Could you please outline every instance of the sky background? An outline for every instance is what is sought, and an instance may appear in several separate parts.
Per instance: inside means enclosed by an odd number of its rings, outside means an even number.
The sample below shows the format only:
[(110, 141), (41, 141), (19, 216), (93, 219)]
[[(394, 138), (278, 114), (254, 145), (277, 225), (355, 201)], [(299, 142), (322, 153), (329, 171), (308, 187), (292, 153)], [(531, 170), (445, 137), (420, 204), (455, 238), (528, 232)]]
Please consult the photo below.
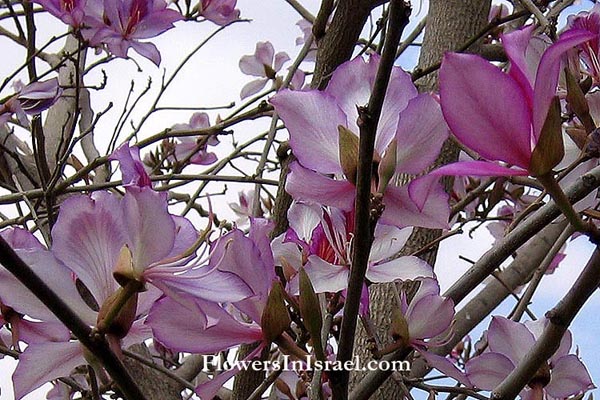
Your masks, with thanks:
[[(238, 0), (238, 7), (242, 12), (242, 17), (252, 21), (234, 24), (201, 49), (184, 68), (165, 95), (162, 106), (215, 106), (228, 104), (233, 101), (240, 105), (239, 92), (243, 85), (254, 79), (239, 72), (238, 62), (241, 55), (252, 54), (258, 41), (271, 40), (276, 51), (286, 51), (293, 60), (300, 49), (294, 42), (302, 34), (295, 24), (300, 18), (284, 0)], [(139, 91), (145, 86), (149, 76), (158, 84), (164, 71), (170, 74), (188, 52), (216, 29), (215, 25), (207, 22), (202, 24), (178, 23), (176, 28), (152, 40), (161, 52), (163, 61), (159, 69), (146, 60), (134, 55), (142, 69), (141, 73), (131, 61), (117, 60), (103, 67), (109, 78), (106, 90), (93, 94), (93, 106), (95, 110), (103, 109), (111, 101), (115, 106), (100, 122), (96, 130), (96, 140), (102, 152), (108, 142), (108, 138), (123, 106), (131, 80), (135, 79), (135, 90)], [(531, 307), (538, 317), (555, 305), (570, 287), (593, 249), (584, 238), (578, 238), (567, 246), (567, 257), (553, 275), (545, 277)], [(477, 230), (473, 239), (453, 237), (442, 244), (435, 269), (444, 292), (471, 264), (460, 259), (459, 254), (474, 261), (491, 246), (492, 240), (486, 229)], [(580, 353), (594, 380), (600, 383), (600, 363), (597, 358), (600, 346), (600, 323), (596, 317), (600, 304), (600, 296), (597, 292), (589, 301), (573, 323), (574, 341), (579, 347)], [(142, 136), (156, 133), (176, 123), (186, 123), (191, 115), (191, 111), (171, 111), (154, 114), (142, 131)], [(0, 400), (13, 400), (10, 378), (15, 362), (7, 358), (0, 362)], [(3, 39), (2, 45), (8, 60), (14, 60), (14, 64), (3, 62), (0, 70), (7, 75), (23, 59), (18, 47)], [(226, 207), (226, 201), (233, 201), (237, 190), (250, 189), (248, 185), (230, 185), (229, 197), (216, 199), (213, 204), (221, 216), (234, 220), (234, 216)], [(41, 17), (40, 22), (39, 43), (43, 43), (44, 38), (66, 30), (62, 24), (51, 18)], [(236, 138), (240, 140), (267, 129), (270, 120), (236, 128)], [(412, 21), (405, 33), (409, 33), (416, 22), (426, 14), (427, 3), (415, 1)], [(410, 48), (399, 60), (400, 65), (410, 69), (416, 62), (417, 48)], [(498, 308), (497, 313), (505, 315), (514, 307), (514, 300), (508, 299)], [(316, 0), (301, 0), (302, 4), (314, 14), (320, 2)], [(28, 395), (26, 399), (44, 399), (47, 387)], [(97, 73), (87, 77), (86, 84), (98, 84), (102, 76)], [(472, 336), (475, 341), (489, 322), (485, 321)], [(140, 110), (146, 110), (153, 97), (148, 96), (141, 104)], [(584, 0), (579, 8), (591, 8), (591, 2)], [(212, 122), (220, 111), (210, 111)], [(133, 119), (139, 118), (144, 112), (133, 113)], [(230, 110), (222, 110), (220, 115), (227, 115)]]

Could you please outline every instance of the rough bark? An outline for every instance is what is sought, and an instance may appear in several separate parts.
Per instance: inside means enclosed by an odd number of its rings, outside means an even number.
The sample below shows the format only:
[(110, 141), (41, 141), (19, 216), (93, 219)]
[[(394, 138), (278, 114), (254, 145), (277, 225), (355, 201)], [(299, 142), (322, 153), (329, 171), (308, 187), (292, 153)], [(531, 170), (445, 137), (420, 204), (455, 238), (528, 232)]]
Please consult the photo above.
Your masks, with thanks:
[[(472, 37), (486, 25), (491, 1), (487, 0), (430, 0), (428, 19), (422, 49), (419, 60), (418, 68), (423, 69), (440, 61), (445, 51), (456, 49)], [(390, 343), (389, 332), (391, 309), (390, 299), (394, 298), (394, 284), (371, 285), (370, 296), (370, 309), (373, 322), (377, 328), (376, 332), (380, 341), (384, 344)], [(441, 235), (441, 230), (423, 229), (417, 228), (402, 252), (408, 255)], [(378, 391), (374, 398), (384, 400), (402, 397), (400, 387), (392, 380), (388, 380)], [(372, 358), (368, 351), (367, 342), (368, 338), (363, 328), (359, 326), (356, 337), (357, 342), (355, 347), (362, 359)], [(458, 155), (458, 149), (449, 142), (444, 147), (436, 163), (440, 165), (456, 160)], [(431, 91), (437, 89), (437, 73), (432, 73), (422, 78), (416, 82), (421, 91)], [(436, 257), (436, 248), (421, 257), (433, 265)], [(351, 385), (358, 383), (364, 377), (365, 373), (361, 371), (356, 371), (351, 378)], [(470, 51), (477, 51), (477, 43)], [(449, 190), (450, 181), (446, 181), (446, 185)]]

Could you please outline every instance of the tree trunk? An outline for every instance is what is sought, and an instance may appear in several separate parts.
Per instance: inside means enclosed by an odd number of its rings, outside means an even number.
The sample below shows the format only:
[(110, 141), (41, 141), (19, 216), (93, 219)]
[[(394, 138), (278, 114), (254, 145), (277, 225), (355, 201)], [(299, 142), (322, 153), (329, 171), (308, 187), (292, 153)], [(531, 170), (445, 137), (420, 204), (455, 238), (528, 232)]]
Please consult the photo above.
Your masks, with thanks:
[[(490, 0), (430, 0), (428, 17), (418, 68), (423, 69), (440, 61), (445, 51), (450, 51), (461, 46), (470, 38), (476, 35), (486, 24), (491, 2)], [(370, 310), (373, 323), (376, 328), (376, 333), (380, 341), (384, 344), (390, 343), (389, 330), (391, 315), (391, 307), (396, 306), (390, 303), (390, 299), (394, 299), (394, 284), (380, 284), (370, 286)], [(402, 254), (409, 254), (440, 236), (441, 230), (416, 228), (413, 233)], [(388, 380), (376, 393), (374, 398), (385, 400), (397, 398), (402, 398), (401, 387), (392, 380)], [(366, 333), (360, 324), (357, 331), (355, 348), (362, 359), (369, 359), (373, 357), (368, 350)], [(458, 149), (449, 141), (444, 147), (435, 165), (445, 164), (456, 160), (458, 156)], [(437, 73), (432, 73), (415, 82), (421, 91), (431, 91), (437, 89)], [(435, 263), (437, 248), (420, 256), (432, 265)], [(356, 371), (351, 375), (351, 386), (359, 382), (364, 376), (366, 372)], [(446, 180), (446, 189), (450, 190), (451, 180)], [(477, 51), (476, 45), (469, 51)]]

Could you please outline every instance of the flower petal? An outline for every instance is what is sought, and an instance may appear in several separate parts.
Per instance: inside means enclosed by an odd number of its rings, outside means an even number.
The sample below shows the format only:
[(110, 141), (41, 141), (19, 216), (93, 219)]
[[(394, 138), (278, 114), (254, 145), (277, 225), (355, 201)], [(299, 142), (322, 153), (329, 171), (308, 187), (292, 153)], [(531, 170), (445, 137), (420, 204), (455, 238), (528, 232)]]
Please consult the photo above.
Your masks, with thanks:
[(79, 342), (45, 342), (47, 343), (33, 344), (29, 345), (19, 357), (19, 362), (13, 376), (13, 381), (15, 394), (15, 398), (18, 400), (35, 389), (41, 386), (45, 383), (58, 378), (68, 376), (74, 368), (85, 363), (83, 356), (83, 350)]
[(393, 259), (390, 261), (379, 264), (370, 265), (366, 273), (366, 278), (372, 282), (377, 283), (409, 280), (413, 280), (420, 277), (434, 277), (433, 268), (425, 261), (413, 256), (405, 256)]
[(447, 53), (444, 57), (440, 73), (440, 93), (443, 113), (452, 131), (463, 144), (479, 153), (484, 158), (495, 161), (499, 160), (528, 169), (531, 153), (531, 112), (526, 97), (517, 82), (481, 57), (468, 54)]
[(557, 360), (551, 371), (551, 381), (545, 388), (548, 394), (554, 398), (565, 398), (594, 388), (595, 387), (586, 368), (576, 355), (572, 354), (561, 357)]
[(431, 338), (440, 334), (448, 329), (454, 316), (454, 304), (452, 299), (442, 297), (438, 295), (431, 295), (423, 297), (417, 301), (413, 300), (409, 305), (405, 317), (408, 323), (410, 339), (421, 340)]
[(347, 118), (332, 96), (319, 91), (309, 91), (305, 92), (286, 90), (282, 90), (269, 100), (275, 107), (275, 109), (285, 123), (290, 135), (290, 145), (295, 155), (303, 166), (325, 174), (341, 174), (342, 170), (339, 155), (339, 140), (338, 125), (347, 126)]
[(491, 351), (505, 355), (510, 360), (516, 365), (529, 350), (533, 345), (535, 341), (533, 334), (529, 331), (525, 325), (520, 323), (509, 320), (503, 317), (494, 316), (488, 330), (488, 344)]
[(290, 172), (286, 184), (286, 191), (296, 200), (311, 202), (336, 207), (347, 211), (352, 209), (354, 205), (355, 191), (355, 187), (349, 182), (345, 180), (335, 180), (315, 172), (303, 167), (299, 163), (295, 162), (290, 165)]
[(315, 255), (310, 255), (305, 266), (306, 273), (307, 273), (314, 288), (316, 293), (330, 292), (334, 293), (346, 289), (348, 284), (349, 268), (345, 266), (332, 264), (327, 262)]
[(487, 352), (480, 355), (469, 360), (465, 367), (467, 376), (472, 384), (476, 387), (483, 390), (492, 390), (499, 384), (514, 370), (515, 366), (506, 356), (498, 353)]
[[(430, 185), (426, 196), (417, 203), (413, 200), (409, 194), (409, 186), (388, 186), (385, 193), (384, 198), (385, 209), (381, 217), (380, 222), (386, 224), (396, 226), (400, 228), (408, 226), (418, 226), (436, 229), (438, 228), (447, 229), (450, 210), (448, 204), (448, 196), (441, 185), (436, 183), (432, 185), (428, 183)], [(418, 185), (417, 180), (412, 181), (410, 185)]]
[(449, 131), (442, 114), (440, 106), (430, 94), (422, 94), (410, 100), (405, 110), (401, 112), (396, 131), (397, 149), (397, 157), (396, 170), (401, 173), (418, 174), (431, 165), (436, 159), (444, 142), (448, 136)]
[(422, 350), (417, 347), (416, 349), (418, 350), (420, 355), (424, 358), (431, 367), (436, 369), (441, 372), (445, 375), (452, 378), (468, 387), (472, 386), (470, 381), (466, 374), (459, 370), (448, 358), (432, 353)]

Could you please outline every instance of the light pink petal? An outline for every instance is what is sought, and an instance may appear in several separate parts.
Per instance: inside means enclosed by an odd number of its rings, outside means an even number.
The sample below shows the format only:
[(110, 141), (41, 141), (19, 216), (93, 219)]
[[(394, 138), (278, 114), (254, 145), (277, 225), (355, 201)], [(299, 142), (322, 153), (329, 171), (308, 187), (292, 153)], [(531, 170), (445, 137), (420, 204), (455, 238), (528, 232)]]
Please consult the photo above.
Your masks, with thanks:
[(358, 117), (357, 106), (366, 106), (369, 99), (379, 62), (378, 58), (367, 61), (361, 57), (357, 57), (352, 60), (344, 63), (337, 68), (333, 74), (325, 92), (334, 98), (336, 102), (347, 118), (347, 127), (358, 135), (359, 131), (356, 121)]
[(486, 352), (469, 360), (465, 367), (467, 376), (472, 384), (476, 387), (483, 390), (492, 390), (499, 384), (514, 370), (515, 366), (506, 356), (496, 353)]
[(368, 268), (366, 276), (370, 281), (376, 283), (410, 280), (422, 277), (432, 277), (434, 276), (432, 267), (426, 262), (417, 257), (411, 256), (407, 256), (403, 257), (399, 257), (383, 263), (371, 265)]
[(339, 135), (338, 126), (347, 126), (347, 118), (332, 96), (319, 91), (308, 91), (304, 92), (298, 91), (282, 90), (274, 96), (270, 101), (279, 115), (285, 123), (290, 135), (290, 145), (295, 155), (303, 166), (325, 174), (333, 173), (338, 174), (342, 173), (339, 156)]
[(153, 62), (157, 67), (160, 66), (161, 61), (161, 57), (160, 53), (157, 48), (153, 43), (147, 42), (131, 41), (130, 44), (131, 46), (137, 53)]
[[(186, 307), (167, 297), (156, 303), (150, 312), (147, 321), (157, 339), (172, 350), (206, 354), (225, 350), (243, 343), (251, 343), (262, 340), (262, 334), (260, 328), (256, 325), (245, 324), (237, 321), (215, 303), (197, 301), (194, 307)], [(217, 323), (212, 325), (208, 326), (206, 316), (211, 316)]]
[(290, 165), (290, 172), (286, 184), (286, 190), (295, 200), (313, 202), (339, 208), (347, 211), (352, 209), (354, 205), (355, 191), (355, 187), (349, 182), (345, 180), (335, 180), (305, 168), (295, 162)]
[(112, 275), (121, 248), (127, 243), (124, 228), (122, 224), (122, 216), (120, 200), (115, 196), (106, 192), (96, 192), (93, 198), (86, 196), (74, 196), (65, 200), (61, 206), (58, 218), (52, 230), (53, 244), (52, 251), (70, 270), (74, 272), (90, 291), (97, 302), (101, 303), (111, 295), (117, 289), (118, 285)]
[(13, 375), (13, 381), (15, 394), (15, 398), (18, 400), (35, 389), (41, 386), (45, 383), (58, 378), (68, 376), (74, 368), (85, 363), (83, 356), (83, 350), (81, 346), (78, 342), (49, 342), (41, 344), (30, 344), (20, 356), (18, 365)]
[(176, 234), (173, 247), (168, 257), (178, 256), (191, 248), (195, 243), (198, 238), (198, 233), (190, 221), (184, 217), (172, 215), (172, 219), (175, 225)]
[(278, 52), (275, 56), (274, 61), (272, 66), (274, 71), (277, 72), (281, 69), (284, 63), (290, 60), (290, 58), (287, 53), (283, 52)]
[(321, 221), (322, 214), (323, 214), (321, 207), (316, 204), (307, 204), (296, 202), (294, 202), (287, 213), (290, 229), (291, 227), (300, 239), (308, 243), (313, 235), (313, 231)]
[(409, 305), (405, 317), (408, 323), (410, 339), (421, 340), (431, 338), (440, 334), (448, 329), (454, 316), (454, 302), (449, 298), (444, 298), (438, 295), (430, 295), (422, 298), (415, 302), (414, 299)]
[(265, 68), (264, 64), (259, 61), (254, 55), (246, 55), (241, 57), (239, 64), (240, 69), (244, 74), (254, 76), (261, 77), (265, 77)]
[(314, 255), (308, 257), (305, 269), (317, 293), (328, 292), (337, 292), (346, 289), (348, 284), (349, 270), (347, 266), (336, 265), (329, 263)]
[(500, 160), (526, 169), (529, 165), (532, 150), (531, 145), (531, 112), (526, 98), (517, 82), (481, 57), (469, 54), (445, 53), (440, 73), (440, 92), (442, 109), (447, 122), (452, 131), (463, 144), (479, 153), (483, 157), (490, 160)]
[(119, 163), (119, 167), (121, 171), (124, 186), (152, 187), (152, 182), (145, 169), (140, 157), (140, 151), (138, 147), (131, 147), (126, 143), (125, 143), (116, 150), (113, 153), (109, 158), (111, 160), (117, 160)]
[(153, 263), (160, 261), (170, 254), (174, 246), (176, 234), (176, 226), (172, 216), (168, 213), (166, 193), (162, 192), (156, 192), (149, 187), (139, 188), (130, 187), (122, 200), (123, 218), (122, 223), (128, 235), (127, 241), (133, 257), (134, 268), (141, 274)]
[[(94, 323), (96, 319), (95, 313), (84, 303), (75, 286), (71, 271), (58, 261), (51, 252), (44, 250), (32, 250), (28, 251), (18, 250), (17, 253), (23, 260), (40, 278), (88, 323)], [(0, 300), (6, 305), (11, 307), (20, 313), (28, 315), (33, 318), (48, 321), (56, 321), (57, 319), (49, 309), (9, 272), (4, 268), (0, 266)]]
[(174, 297), (181, 293), (201, 299), (217, 302), (234, 302), (242, 300), (254, 294), (250, 287), (236, 274), (206, 267), (191, 269), (183, 273), (174, 273), (169, 266), (158, 266), (146, 271), (145, 278), (154, 285), (164, 292)]
[(472, 386), (470, 381), (466, 374), (461, 371), (448, 359), (442, 356), (425, 351), (416, 347), (420, 354), (427, 362), (431, 367), (436, 369), (441, 372), (445, 375), (452, 378), (468, 387)]
[(51, 322), (29, 321), (22, 318), (19, 322), (19, 339), (28, 344), (50, 342), (48, 341), (57, 342), (68, 342), (71, 336), (69, 329), (65, 327), (62, 322)]
[(273, 250), (274, 262), (276, 266), (284, 266), (284, 261), (291, 266), (297, 271), (303, 263), (302, 252), (296, 243), (292, 242), (284, 242), (285, 234), (282, 234), (274, 239), (271, 244), (272, 250)]
[(436, 100), (429, 94), (421, 94), (411, 100), (405, 110), (401, 112), (396, 132), (397, 148), (397, 158), (396, 171), (411, 174), (418, 174), (431, 165), (436, 159), (449, 132), (443, 117), (440, 106)]
[(425, 197), (424, 204), (422, 199), (417, 203), (413, 200), (409, 194), (409, 186), (388, 186), (384, 198), (385, 209), (380, 220), (381, 223), (396, 226), (400, 228), (408, 226), (418, 226), (435, 229), (438, 228), (447, 229), (450, 210), (448, 204), (448, 196), (441, 185), (437, 183), (429, 186), (428, 195), (423, 197)]
[(274, 50), (273, 46), (270, 42), (267, 41), (263, 42), (258, 42), (256, 46), (255, 52), (255, 56), (258, 62), (264, 65), (272, 66), (274, 55)]
[(539, 137), (547, 116), (553, 98), (556, 94), (556, 90), (558, 82), (561, 62), (561, 58), (566, 51), (595, 37), (592, 33), (581, 30), (572, 29), (561, 35), (560, 39), (547, 49), (542, 57), (538, 68), (534, 90), (533, 119), (534, 135), (536, 139)]
[(18, 227), (11, 227), (4, 230), (0, 232), (0, 236), (15, 250), (19, 249), (30, 250), (37, 249), (42, 250), (45, 248), (41, 243), (32, 233), (25, 229)]
[(273, 254), (271, 248), (269, 235), (274, 226), (273, 222), (263, 218), (256, 218), (250, 217), (250, 229), (247, 237), (252, 241), (254, 245), (259, 251), (262, 263), (265, 267), (262, 272), (262, 278), (271, 282), (276, 276), (275, 272), (272, 267), (274, 264)]
[(423, 298), (432, 295), (440, 295), (440, 288), (437, 279), (433, 278), (425, 278), (423, 279), (419, 279), (420, 284), (418, 290), (414, 295), (412, 300), (415, 304)]
[(510, 360), (516, 365), (529, 350), (533, 345), (535, 340), (533, 334), (529, 331), (525, 325), (520, 323), (509, 320), (503, 317), (494, 316), (488, 330), (488, 344), (491, 351), (505, 355)]
[(586, 368), (576, 355), (572, 354), (561, 357), (557, 360), (551, 371), (551, 381), (545, 388), (548, 394), (555, 398), (564, 398), (587, 391), (595, 387)]
[(375, 262), (391, 257), (399, 252), (404, 246), (413, 231), (413, 227), (408, 227), (403, 229), (399, 229), (393, 226), (378, 224), (375, 230), (374, 238), (369, 257), (370, 261)]
[[(563, 336), (560, 343), (559, 348), (553, 355), (550, 359), (550, 362), (553, 362), (558, 359), (568, 354), (570, 349), (572, 345), (572, 334), (568, 329)], [(548, 325), (549, 321), (546, 317), (542, 317), (535, 321), (526, 321), (525, 325), (530, 331), (533, 335), (536, 342), (542, 334), (544, 329)]]
[(268, 83), (269, 79), (265, 78), (260, 78), (262, 79), (257, 79), (250, 82), (244, 85), (240, 93), (240, 98), (245, 99), (260, 92), (265, 86)]

